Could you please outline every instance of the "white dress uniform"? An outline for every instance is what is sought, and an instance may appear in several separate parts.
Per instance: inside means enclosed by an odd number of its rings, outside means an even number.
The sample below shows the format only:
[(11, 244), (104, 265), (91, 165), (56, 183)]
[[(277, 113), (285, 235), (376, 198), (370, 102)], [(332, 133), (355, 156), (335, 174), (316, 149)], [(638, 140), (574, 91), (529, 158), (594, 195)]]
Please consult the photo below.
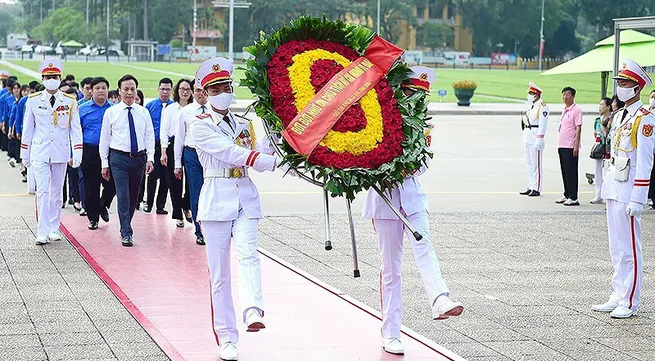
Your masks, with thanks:
[[(526, 111), (526, 116), (523, 120), (524, 128), (522, 132), (523, 138), (523, 146), (528, 177), (528, 190), (535, 191), (540, 193), (542, 191), (543, 171), (543, 157), (544, 139), (547, 128), (547, 124), (549, 115), (549, 109), (541, 97), (530, 104), (530, 109)], [(531, 82), (528, 91), (541, 95), (542, 90)]]
[[(200, 194), (198, 216), (205, 237), (211, 282), (212, 306), (214, 331), (222, 353), (226, 346), (232, 345), (234, 353), (226, 359), (236, 359), (236, 345), (238, 334), (231, 288), (230, 245), (233, 240), (239, 264), (239, 299), (243, 313), (244, 322), (251, 326), (246, 319), (250, 315), (249, 311), (254, 311), (260, 321), (264, 313), (260, 263), (257, 249), (258, 221), (263, 217), (257, 188), (248, 176), (249, 167), (257, 171), (273, 171), (279, 163), (270, 146), (260, 147), (256, 142), (252, 125), (247, 119), (236, 117), (230, 111), (224, 116), (209, 108), (207, 113), (198, 115), (191, 124), (187, 137), (191, 137), (204, 172), (204, 183)], [(200, 83), (206, 89), (212, 85), (231, 81), (232, 63), (223, 57), (206, 60), (200, 67), (196, 75), (196, 83)], [(264, 327), (262, 322), (256, 329)]]
[[(613, 317), (630, 317), (639, 308), (643, 275), (641, 240), (641, 210), (646, 203), (653, 161), (655, 116), (644, 107), (641, 101), (636, 102), (617, 112), (612, 126), (615, 130), (611, 145), (612, 158), (603, 182), (602, 196), (607, 202), (607, 208), (609, 243), (613, 268), (612, 287), (613, 291), (607, 304), (620, 307), (611, 312)], [(636, 80), (642, 89), (652, 83), (644, 70), (629, 59), (617, 78)], [(630, 212), (636, 208), (637, 212)]]
[[(423, 166), (418, 172), (404, 179), (402, 186), (394, 188), (386, 194), (396, 208), (402, 212), (423, 237), (421, 241), (417, 241), (386, 203), (374, 190), (370, 189), (367, 194), (363, 210), (363, 217), (373, 220), (374, 228), (378, 236), (378, 243), (382, 261), (380, 274), (382, 325), (381, 333), (384, 340), (400, 339), (402, 314), (401, 276), (402, 272), (403, 234), (407, 233), (409, 242), (417, 265), (421, 274), (430, 304), (435, 311), (435, 301), (442, 296), (449, 296), (449, 290), (442, 276), (436, 252), (431, 242), (428, 212), (429, 204), (427, 195), (418, 178), (428, 167)], [(412, 84), (404, 86), (412, 89), (425, 91), (436, 77), (433, 71), (424, 67), (413, 67), (414, 73), (410, 76)], [(440, 319), (458, 315), (461, 311), (456, 314), (440, 315), (433, 313), (433, 318)], [(402, 348), (397, 352), (391, 351), (384, 345), (387, 351), (394, 353), (403, 353)], [(430, 139), (429, 131), (425, 134)]]
[[(38, 231), (37, 244), (42, 244), (50, 240), (60, 240), (58, 233), (61, 216), (63, 185), (68, 162), (71, 158), (71, 148), (74, 169), (80, 166), (82, 155), (82, 134), (76, 97), (59, 91), (53, 94), (46, 91), (30, 94), (26, 106), (24, 121), (24, 127), (21, 142), (21, 154), (24, 164), (31, 166), (36, 184), (37, 211), (38, 217)], [(61, 76), (62, 66), (58, 59), (43, 60), (40, 66), (41, 75), (57, 75)], [(54, 97), (54, 105), (51, 104)]]
[(198, 119), (196, 116), (207, 112), (209, 108), (209, 103), (201, 104), (194, 100), (195, 101), (181, 108), (173, 125), (175, 138), (176, 139), (174, 153), (175, 156), (174, 163), (175, 168), (182, 168), (182, 162), (184, 147), (188, 147), (195, 148), (191, 138), (186, 135), (189, 133), (190, 125), (191, 123)]

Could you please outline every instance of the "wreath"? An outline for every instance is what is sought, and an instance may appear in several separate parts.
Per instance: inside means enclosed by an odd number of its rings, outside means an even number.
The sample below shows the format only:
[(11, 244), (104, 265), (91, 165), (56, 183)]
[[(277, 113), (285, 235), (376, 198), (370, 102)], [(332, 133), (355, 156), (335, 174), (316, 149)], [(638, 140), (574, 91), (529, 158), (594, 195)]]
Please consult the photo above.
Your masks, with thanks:
[[(406, 97), (401, 90), (401, 84), (408, 82), (411, 71), (407, 65), (393, 57), (385, 74), (375, 82), (369, 82), (370, 89), (357, 96), (348, 93), (331, 95), (343, 98), (357, 98), (340, 115), (333, 124), (317, 142), (310, 152), (300, 152), (289, 135), (297, 126), (308, 123), (297, 122), (300, 115), (313, 112), (308, 107), (327, 104), (340, 104), (338, 99), (328, 102), (315, 99), (329, 91), (326, 86), (334, 86), (334, 79), (368, 54), (367, 49), (384, 41), (369, 29), (356, 24), (347, 24), (341, 21), (329, 21), (325, 18), (307, 17), (303, 16), (268, 34), (261, 32), (259, 41), (243, 50), (254, 56), (247, 63), (245, 78), (240, 84), (247, 86), (258, 99), (254, 105), (256, 113), (276, 137), (282, 135), (283, 163), (302, 172), (313, 181), (320, 182), (333, 197), (344, 196), (352, 200), (357, 192), (375, 186), (386, 189), (402, 183), (405, 176), (419, 169), (432, 155), (426, 148), (425, 132), (429, 127), (426, 122), (428, 100), (424, 93), (417, 97)], [(317, 124), (325, 119), (318, 117)]]

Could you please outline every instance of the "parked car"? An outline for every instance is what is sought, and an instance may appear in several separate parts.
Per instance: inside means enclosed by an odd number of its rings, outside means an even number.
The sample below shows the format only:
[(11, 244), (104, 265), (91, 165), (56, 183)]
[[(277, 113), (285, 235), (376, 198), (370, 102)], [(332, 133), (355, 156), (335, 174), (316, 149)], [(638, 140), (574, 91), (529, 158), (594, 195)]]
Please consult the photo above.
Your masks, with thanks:
[(34, 52), (41, 54), (50, 55), (56, 55), (56, 53), (52, 46), (46, 45), (38, 45), (34, 48)]
[[(117, 57), (121, 56), (125, 56), (124, 52), (122, 50), (118, 49), (110, 49), (106, 52), (108, 52), (108, 56)], [(105, 56), (105, 50), (103, 49), (99, 49), (98, 54), (100, 56)]]
[(98, 49), (96, 46), (92, 45), (87, 45), (87, 46), (81, 49), (80, 49), (79, 53), (82, 55), (89, 56), (94, 56), (98, 55)]
[(35, 45), (23, 45), (20, 49), (21, 52), (24, 53), (33, 53), (34, 51)]

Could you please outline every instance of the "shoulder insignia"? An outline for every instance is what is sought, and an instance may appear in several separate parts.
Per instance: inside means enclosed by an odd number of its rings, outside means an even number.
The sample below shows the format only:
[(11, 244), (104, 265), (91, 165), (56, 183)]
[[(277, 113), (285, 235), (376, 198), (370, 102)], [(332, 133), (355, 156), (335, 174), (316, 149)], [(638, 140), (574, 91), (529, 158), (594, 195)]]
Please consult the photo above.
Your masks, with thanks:
[(642, 128), (642, 135), (645, 137), (651, 137), (653, 134), (654, 125), (652, 124), (644, 124)]
[(62, 94), (67, 97), (72, 99), (77, 100), (77, 96), (72, 94), (64, 93)]
[(198, 114), (196, 117), (199, 119), (204, 119), (211, 118), (211, 114), (207, 113), (202, 113), (204, 114)]
[(645, 115), (651, 114), (650, 113), (646, 108), (642, 107), (641, 106), (640, 111)]
[(548, 110), (544, 110), (543, 113), (544, 118), (546, 116), (548, 116)]
[(235, 114), (233, 113), (234, 116), (241, 119), (247, 121), (245, 122), (250, 122), (252, 121), (248, 118), (244, 116)]
[(40, 92), (36, 92), (29, 95), (29, 98), (31, 98), (35, 97), (39, 95), (41, 95), (42, 91), (38, 91)]

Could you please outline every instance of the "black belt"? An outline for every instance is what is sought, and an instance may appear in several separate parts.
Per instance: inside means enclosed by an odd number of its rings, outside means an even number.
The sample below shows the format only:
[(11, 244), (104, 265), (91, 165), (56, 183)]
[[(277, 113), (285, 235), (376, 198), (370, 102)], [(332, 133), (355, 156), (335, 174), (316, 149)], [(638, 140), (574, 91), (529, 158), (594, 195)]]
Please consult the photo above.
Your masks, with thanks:
[(193, 147), (188, 146), (184, 146), (184, 148), (193, 152), (196, 152), (196, 149)]
[(146, 150), (142, 150), (136, 153), (137, 154), (132, 154), (131, 152), (127, 152), (111, 148), (110, 149), (111, 151), (120, 154), (128, 156), (131, 158), (136, 158), (144, 156), (146, 156), (147, 153)]
[(537, 128), (540, 126), (538, 125), (527, 125), (526, 127), (531, 129), (533, 128)]

